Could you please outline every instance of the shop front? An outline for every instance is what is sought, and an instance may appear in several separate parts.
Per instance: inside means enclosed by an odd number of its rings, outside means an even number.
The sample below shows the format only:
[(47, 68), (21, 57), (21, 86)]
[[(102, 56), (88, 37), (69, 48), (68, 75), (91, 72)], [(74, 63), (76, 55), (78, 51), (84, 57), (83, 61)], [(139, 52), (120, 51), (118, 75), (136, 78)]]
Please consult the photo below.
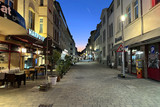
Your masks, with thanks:
[(132, 52), (131, 55), (132, 53), (131, 60), (131, 73), (136, 75), (137, 73), (137, 64), (136, 66), (137, 61), (143, 60), (144, 54), (144, 52), (140, 50), (140, 46), (138, 47), (132, 48)]
[(9, 41), (7, 40), (11, 38), (7, 38), (8, 35), (25, 35), (27, 34), (25, 22), (24, 18), (15, 10), (9, 6), (7, 5), (9, 4), (4, 4), (4, 3), (0, 1), (0, 70), (6, 70), (7, 72), (11, 70), (9, 69), (20, 68), (21, 59), (20, 58), (21, 54), (20, 50), (21, 48), (21, 44), (18, 42), (13, 41)]
[(160, 81), (160, 62), (159, 64), (160, 56), (159, 57), (160, 49), (160, 45), (157, 43), (153, 44), (148, 45), (148, 78)]

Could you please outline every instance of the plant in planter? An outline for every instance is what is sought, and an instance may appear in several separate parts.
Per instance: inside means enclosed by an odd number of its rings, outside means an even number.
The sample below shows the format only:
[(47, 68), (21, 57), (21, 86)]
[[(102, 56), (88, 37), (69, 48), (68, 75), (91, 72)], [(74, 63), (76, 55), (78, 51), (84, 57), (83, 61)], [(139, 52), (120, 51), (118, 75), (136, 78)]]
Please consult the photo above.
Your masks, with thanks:
[(61, 59), (57, 61), (57, 65), (56, 69), (57, 75), (61, 77), (62, 79), (64, 71), (64, 69), (63, 71), (64, 67), (64, 60), (61, 60)]
[(56, 69), (57, 81), (58, 83), (60, 81), (61, 75), (61, 67), (62, 66), (58, 65), (57, 64)]
[(53, 54), (48, 57), (50, 67), (51, 75), (53, 75), (53, 68), (55, 68), (55, 65), (60, 58), (61, 56), (60, 52), (56, 51), (58, 50), (53, 50)]
[(49, 82), (52, 82), (53, 81), (52, 85), (55, 85), (57, 83), (54, 81), (57, 81), (58, 75), (55, 73), (53, 73), (53, 69), (56, 63), (59, 59), (60, 57), (60, 53), (58, 51), (54, 50), (53, 49), (53, 54), (50, 56), (48, 58), (50, 62), (51, 67), (50, 68), (51, 75), (47, 78), (49, 78)]
[(65, 64), (66, 62), (66, 71), (68, 71), (71, 65), (72, 57), (70, 56), (66, 56), (65, 59), (66, 59)]

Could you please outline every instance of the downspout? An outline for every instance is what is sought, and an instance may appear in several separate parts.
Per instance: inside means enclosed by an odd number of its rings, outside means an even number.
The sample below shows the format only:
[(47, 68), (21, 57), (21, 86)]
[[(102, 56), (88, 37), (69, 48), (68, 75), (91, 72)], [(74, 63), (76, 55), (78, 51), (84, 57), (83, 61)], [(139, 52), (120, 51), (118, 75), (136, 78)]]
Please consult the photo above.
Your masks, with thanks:
[(25, 20), (25, 0), (23, 0), (23, 16)]
[(143, 28), (144, 24), (143, 26), (143, 7), (142, 0), (140, 0), (140, 8), (141, 20), (141, 35), (142, 37), (144, 32)]

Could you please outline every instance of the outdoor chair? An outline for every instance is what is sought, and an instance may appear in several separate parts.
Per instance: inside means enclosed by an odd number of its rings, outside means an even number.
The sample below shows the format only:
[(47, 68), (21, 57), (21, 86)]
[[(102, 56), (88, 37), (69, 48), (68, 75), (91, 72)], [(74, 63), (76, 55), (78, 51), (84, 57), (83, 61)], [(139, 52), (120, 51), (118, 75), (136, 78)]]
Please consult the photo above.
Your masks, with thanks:
[(15, 74), (6, 74), (6, 83), (8, 86), (9, 81), (11, 85), (14, 86), (15, 86), (15, 85), (17, 81), (16, 82), (16, 78)]
[(3, 73), (0, 73), (0, 85), (4, 85), (5, 81), (5, 75), (7, 74)]

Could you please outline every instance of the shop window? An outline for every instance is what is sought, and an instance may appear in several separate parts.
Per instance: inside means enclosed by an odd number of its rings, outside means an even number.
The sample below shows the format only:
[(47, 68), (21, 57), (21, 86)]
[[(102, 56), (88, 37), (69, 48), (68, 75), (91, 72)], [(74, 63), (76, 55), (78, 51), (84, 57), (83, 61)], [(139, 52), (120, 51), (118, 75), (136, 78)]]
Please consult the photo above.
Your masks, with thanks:
[(140, 47), (136, 47), (138, 48), (132, 49), (132, 73), (136, 74), (137, 70), (136, 72), (136, 61), (138, 60), (142, 60), (144, 55), (143, 51), (140, 51)]
[(43, 18), (40, 18), (40, 31), (38, 32), (43, 33)]
[(9, 57), (9, 53), (8, 52), (4, 52), (0, 51), (0, 70), (6, 69), (10, 69), (8, 68), (9, 64), (9, 59), (8, 61)]
[(134, 19), (137, 19), (139, 15), (137, 14), (139, 14), (138, 9), (138, 0), (135, 0), (133, 4), (134, 6)]
[(33, 67), (33, 55), (31, 54), (27, 54), (29, 55), (25, 56), (24, 60), (25, 60), (24, 68), (27, 69), (31, 67)]
[(18, 53), (11, 53), (11, 59), (10, 64), (10, 68), (16, 68), (20, 66), (20, 54)]
[(34, 30), (35, 18), (35, 13), (33, 13), (30, 9), (29, 11), (29, 28), (33, 30)]
[(148, 56), (148, 67), (150, 68), (154, 68), (159, 69), (159, 50), (158, 45), (151, 45), (150, 44), (149, 49), (148, 53), (149, 51)]
[(160, 1), (160, 0), (152, 0), (152, 7), (159, 3)]

